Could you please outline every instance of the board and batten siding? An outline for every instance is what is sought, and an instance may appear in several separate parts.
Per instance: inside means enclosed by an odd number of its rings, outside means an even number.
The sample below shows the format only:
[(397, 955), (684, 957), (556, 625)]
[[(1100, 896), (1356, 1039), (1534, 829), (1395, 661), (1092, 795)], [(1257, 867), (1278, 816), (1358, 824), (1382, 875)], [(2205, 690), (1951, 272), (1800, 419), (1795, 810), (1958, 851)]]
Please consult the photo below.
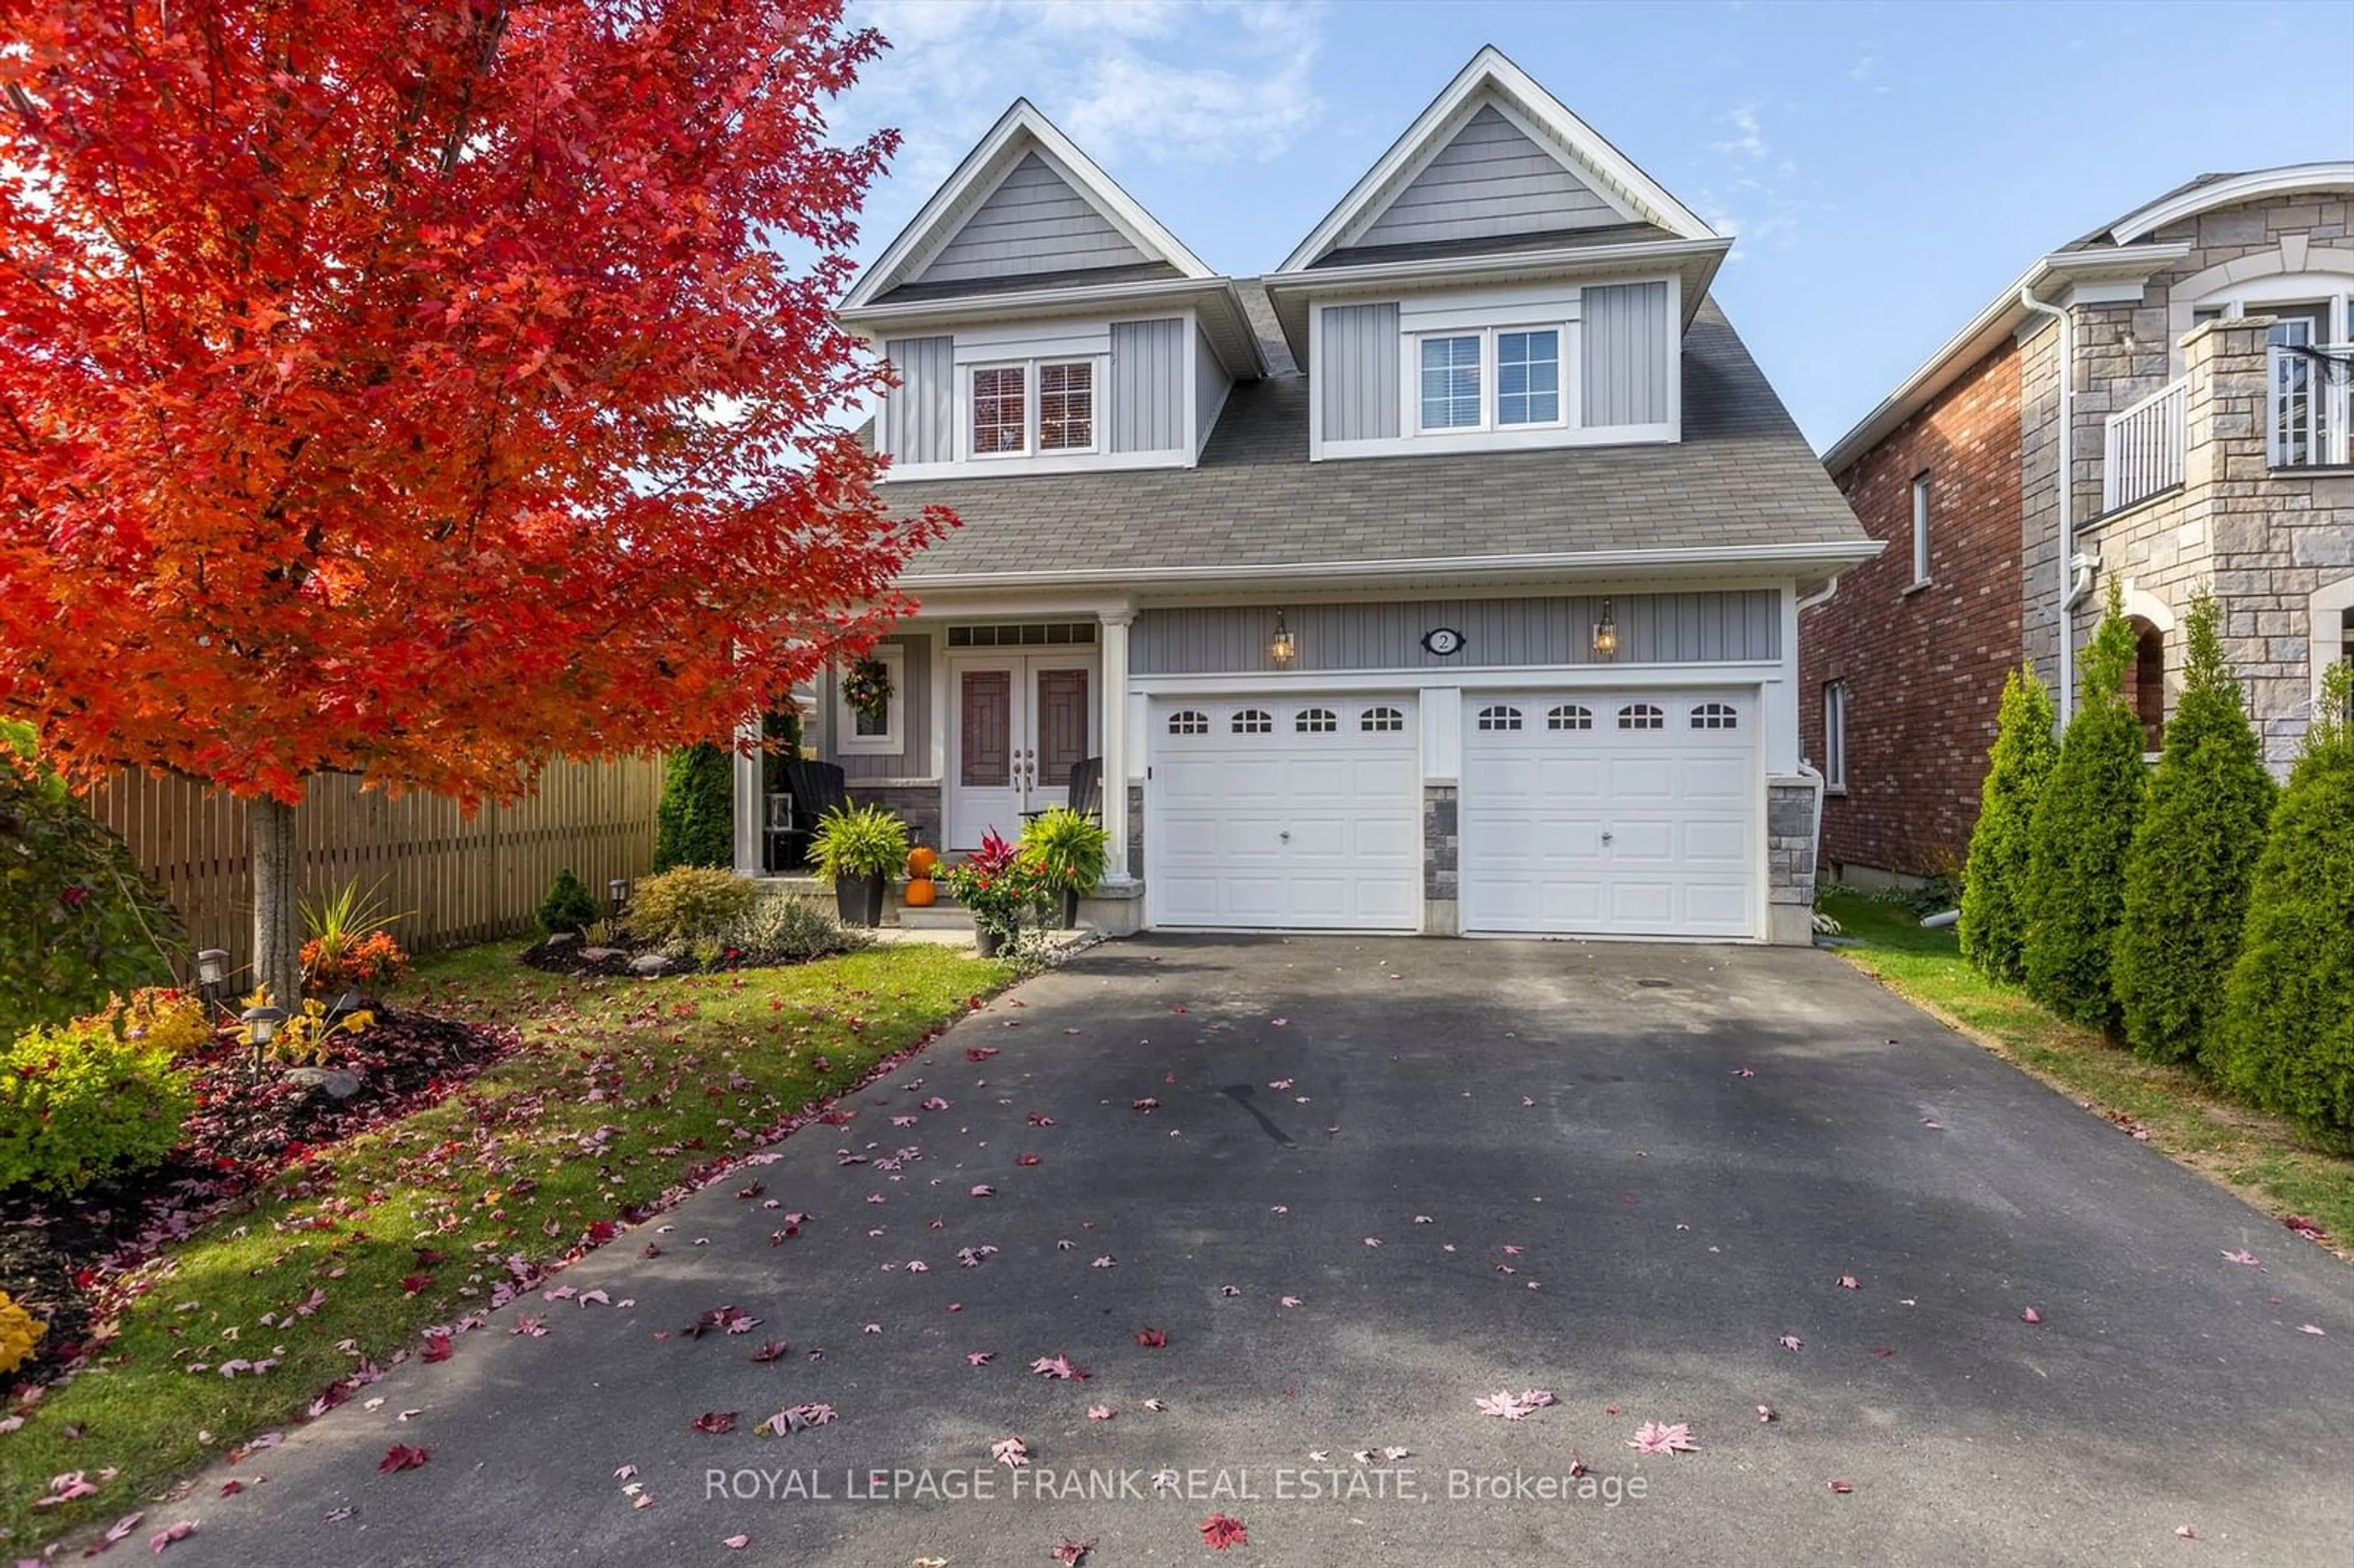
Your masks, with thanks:
[(1321, 381), (1321, 438), (1328, 442), (1396, 438), (1400, 432), (1400, 330), (1398, 303), (1385, 302), (1321, 308), (1320, 363), (1314, 369)]
[(1479, 111), (1352, 245), (1369, 246), (1477, 238), (1597, 227), (1624, 221), (1612, 206), (1489, 103)]
[[(826, 759), (843, 767), (846, 781), (926, 777), (930, 770), (930, 738), (933, 713), (931, 636), (921, 634), (883, 638), (880, 645), (900, 647), (906, 651), (901, 682), (901, 752), (838, 754), (831, 733), (822, 752)], [(830, 729), (840, 722), (839, 685), (837, 673), (828, 671), (822, 678), (818, 700)]]
[(1112, 323), (1110, 330), (1109, 450), (1115, 452), (1157, 451), (1183, 449), (1187, 420), (1184, 394), (1187, 323), (1182, 317)]
[(954, 387), (953, 337), (943, 335), (886, 340), (885, 354), (902, 382), (887, 395), (883, 428), (885, 453), (902, 464), (951, 461), (954, 447)]
[(1025, 155), (924, 270), (917, 281), (927, 282), (977, 281), (1132, 264), (1149, 260), (1034, 152)]
[[(1619, 642), (1616, 658), (1600, 660), (1591, 652), (1591, 631), (1604, 607), (1601, 595), (1451, 601), (1373, 602), (1285, 606), (1286, 620), (1298, 649), (1290, 672), (1566, 665), (1773, 662), (1781, 658), (1779, 590), (1765, 588), (1610, 596)], [(1224, 673), (1276, 670), (1267, 650), (1276, 611), (1267, 607), (1151, 609), (1139, 612), (1131, 638), (1131, 667), (1136, 675)], [(1424, 633), (1444, 625), (1465, 634), (1463, 651), (1442, 658), (1421, 647)]]
[(1670, 290), (1663, 281), (1628, 284), (1588, 287), (1583, 291), (1583, 424), (1587, 428), (1659, 424), (1670, 420), (1670, 356), (1677, 338)]

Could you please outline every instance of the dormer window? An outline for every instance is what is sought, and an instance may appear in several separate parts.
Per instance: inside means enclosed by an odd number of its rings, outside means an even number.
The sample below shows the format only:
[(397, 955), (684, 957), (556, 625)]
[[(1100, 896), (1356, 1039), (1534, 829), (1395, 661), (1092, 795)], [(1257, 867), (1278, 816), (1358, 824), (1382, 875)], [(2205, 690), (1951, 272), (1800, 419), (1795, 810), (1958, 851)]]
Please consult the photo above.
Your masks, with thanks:
[(1424, 429), (1476, 429), (1482, 425), (1484, 409), (1481, 390), (1481, 338), (1477, 335), (1425, 337), (1421, 344), (1421, 423)]
[(1500, 333), (1496, 336), (1497, 423), (1504, 427), (1558, 423), (1560, 419), (1560, 333), (1555, 329)]
[(1096, 450), (1096, 363), (1091, 359), (979, 366), (970, 369), (970, 453), (975, 457), (1085, 453)]
[(1558, 327), (1517, 327), (1477, 332), (1425, 334), (1418, 339), (1420, 429), (1425, 432), (1525, 429), (1563, 424), (1562, 330)]

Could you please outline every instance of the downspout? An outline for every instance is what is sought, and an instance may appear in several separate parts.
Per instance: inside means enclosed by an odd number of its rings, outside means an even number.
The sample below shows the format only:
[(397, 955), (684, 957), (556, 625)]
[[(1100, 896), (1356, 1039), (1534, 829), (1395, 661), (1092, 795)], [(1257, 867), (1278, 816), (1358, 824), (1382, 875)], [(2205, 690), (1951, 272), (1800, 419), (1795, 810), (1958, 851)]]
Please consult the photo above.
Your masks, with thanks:
[[(1809, 839), (1810, 844), (1810, 876), (1814, 892), (1819, 895), (1820, 890), (1820, 842), (1827, 784), (1824, 775), (1802, 757), (1798, 764), (1798, 772), (1809, 784), (1811, 803)], [(1795, 609), (1798, 614), (1827, 602), (1836, 594), (1841, 577), (1834, 573), (1818, 592), (1797, 598)], [(1808, 914), (1811, 922), (1814, 911), (1810, 902)]]
[(2058, 531), (2056, 600), (2058, 641), (2056, 710), (2059, 729), (2064, 732), (2072, 717), (2074, 696), (2073, 605), (2081, 595), (2073, 592), (2076, 571), (2073, 494), (2073, 314), (2069, 310), (2044, 302), (2034, 296), (2031, 286), (2022, 284), (2019, 293), (2020, 303), (2028, 311), (2052, 318), (2057, 324), (2059, 397), (2056, 492)]

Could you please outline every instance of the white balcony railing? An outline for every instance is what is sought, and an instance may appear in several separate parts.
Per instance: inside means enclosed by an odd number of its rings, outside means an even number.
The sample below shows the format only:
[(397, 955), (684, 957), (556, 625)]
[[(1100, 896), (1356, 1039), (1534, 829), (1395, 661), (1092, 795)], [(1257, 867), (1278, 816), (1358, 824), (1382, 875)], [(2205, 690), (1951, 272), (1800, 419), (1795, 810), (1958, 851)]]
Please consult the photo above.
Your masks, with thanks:
[(2105, 420), (2103, 511), (2107, 512), (2128, 506), (2183, 482), (2187, 445), (2188, 379), (2179, 379)]
[(2349, 391), (2354, 391), (2354, 344), (2310, 345), (2274, 345), (2268, 350), (2268, 460), (2271, 467), (2343, 466), (2349, 463)]

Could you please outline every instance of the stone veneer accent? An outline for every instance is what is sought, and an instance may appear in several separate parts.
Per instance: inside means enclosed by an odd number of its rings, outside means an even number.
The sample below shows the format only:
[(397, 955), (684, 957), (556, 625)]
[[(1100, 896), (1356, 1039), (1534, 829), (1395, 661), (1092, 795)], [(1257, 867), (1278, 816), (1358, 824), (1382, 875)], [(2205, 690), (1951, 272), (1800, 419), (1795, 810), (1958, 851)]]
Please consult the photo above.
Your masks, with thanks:
[(1145, 874), (1144, 831), (1144, 788), (1140, 783), (1128, 786), (1129, 813), (1129, 842), (1127, 854), (1128, 873), (1132, 881), (1142, 883)]
[(1451, 936), (1458, 933), (1458, 787), (1451, 785), (1426, 784), (1424, 790), (1423, 822), (1424, 905), (1423, 933)]
[(854, 779), (845, 781), (852, 800), (858, 805), (879, 804), (885, 806), (908, 824), (911, 843), (919, 842), (938, 850), (943, 849), (943, 792), (939, 785), (867, 785)]
[(1769, 780), (1767, 798), (1767, 836), (1770, 916), (1769, 939), (1778, 944), (1806, 945), (1811, 943), (1816, 863), (1814, 785), (1811, 780)]

